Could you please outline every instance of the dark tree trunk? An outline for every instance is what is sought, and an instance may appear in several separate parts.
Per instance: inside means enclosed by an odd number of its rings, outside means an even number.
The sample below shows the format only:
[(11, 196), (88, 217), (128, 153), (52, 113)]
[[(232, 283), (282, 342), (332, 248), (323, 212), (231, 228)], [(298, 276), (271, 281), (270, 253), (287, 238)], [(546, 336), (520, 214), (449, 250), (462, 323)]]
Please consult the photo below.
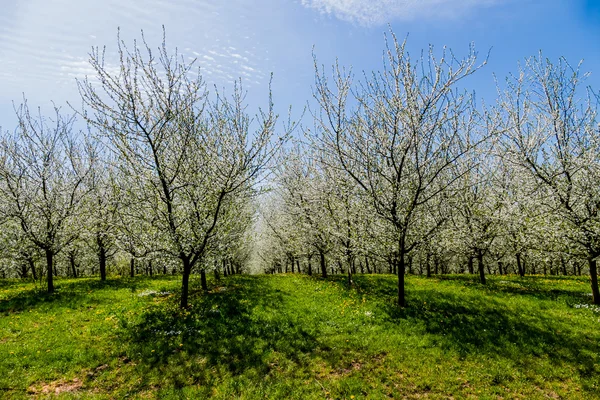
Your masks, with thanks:
[(353, 263), (353, 259), (352, 255), (348, 254), (347, 257), (348, 266), (347, 283), (348, 287), (352, 287), (353, 285), (353, 281), (352, 276), (354, 272), (352, 267)]
[(183, 265), (182, 288), (181, 300), (180, 307), (183, 308), (188, 308), (189, 304), (188, 305), (189, 285), (189, 279), (191, 272), (191, 267), (190, 260), (187, 256), (183, 256), (179, 258), (181, 258)]
[(429, 278), (431, 277), (431, 271), (430, 258), (430, 254), (428, 253), (427, 252), (425, 264), (426, 270), (426, 277)]
[(106, 250), (104, 246), (100, 246), (98, 255), (99, 259), (99, 263), (100, 275), (101, 281), (106, 281)]
[(77, 278), (77, 272), (75, 258), (74, 254), (70, 253), (72, 254), (69, 254), (69, 260), (72, 273), (73, 277), (76, 278)]
[(484, 266), (483, 256), (483, 252), (481, 249), (477, 249), (477, 254), (478, 268), (480, 280), (480, 283), (485, 285), (486, 284), (486, 280)]
[(26, 263), (22, 263), (21, 265), (19, 274), (22, 279), (26, 279), (28, 275), (28, 266)]
[(474, 274), (473, 257), (471, 256), (469, 256), (468, 261), (468, 269), (470, 275)]
[(223, 273), (224, 277), (227, 277), (228, 275), (226, 262), (225, 258), (222, 262), (223, 268)]
[(563, 275), (566, 276), (568, 275), (567, 270), (566, 260), (565, 262), (564, 254), (563, 256), (562, 253), (560, 258)]
[(394, 266), (397, 270), (398, 282), (398, 307), (406, 307), (405, 292), (405, 264), (404, 259), (405, 255), (402, 247), (399, 253), (399, 257), (394, 259)]
[[(130, 262), (130, 277), (134, 277), (135, 275), (135, 258), (133, 257), (131, 257)], [(166, 267), (165, 268), (166, 270)]]
[(208, 291), (206, 275), (206, 272), (204, 268), (202, 268), (200, 272), (201, 278), (201, 287), (204, 292)]
[(35, 263), (32, 257), (28, 255), (27, 260), (32, 273), (33, 279), (37, 281), (37, 272), (35, 267)]
[(295, 272), (295, 260), (293, 256), (291, 259), (291, 271), (293, 275)]
[(307, 274), (310, 276), (312, 276), (312, 263), (311, 265), (312, 256), (310, 256), (308, 257), (308, 261), (307, 270), (308, 268)]
[(46, 249), (45, 252), (47, 268), (47, 291), (52, 294), (55, 290), (55, 289), (53, 281), (53, 259), (54, 253), (50, 250)]
[[(436, 256), (434, 256), (434, 271), (437, 276), (439, 272), (439, 264), (440, 266), (439, 258)], [(444, 271), (441, 272), (444, 273)]]
[(600, 293), (598, 284), (597, 269), (597, 263), (595, 258), (590, 257), (588, 260), (590, 273), (590, 277), (592, 293), (593, 303), (596, 305), (600, 305)]
[(524, 277), (525, 275), (525, 269), (522, 261), (521, 254), (522, 253), (516, 253), (516, 259), (518, 271), (518, 275), (519, 273), (520, 277)]
[(325, 258), (325, 254), (323, 251), (319, 251), (320, 259), (320, 264), (322, 276), (323, 278), (327, 278), (326, 262)]
[(297, 272), (300, 273), (301, 273), (300, 262), (299, 258), (296, 259)]
[(504, 274), (504, 270), (502, 261), (498, 261), (498, 270), (500, 275), (503, 275)]
[(370, 274), (372, 273), (372, 271), (370, 267), (369, 260), (368, 256), (365, 256), (365, 266), (367, 270), (367, 273)]

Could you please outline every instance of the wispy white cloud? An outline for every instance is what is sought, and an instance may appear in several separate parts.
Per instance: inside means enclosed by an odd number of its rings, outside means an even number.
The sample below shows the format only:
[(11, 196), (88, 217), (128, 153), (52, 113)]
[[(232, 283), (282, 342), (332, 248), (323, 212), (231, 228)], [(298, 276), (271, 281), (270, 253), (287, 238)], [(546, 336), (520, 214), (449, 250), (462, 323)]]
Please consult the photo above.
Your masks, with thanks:
[(426, 18), (445, 19), (459, 17), (477, 8), (486, 7), (505, 2), (510, 0), (300, 0), (305, 7), (314, 9), (323, 14), (332, 15), (340, 19), (366, 26), (380, 25), (397, 20), (405, 21)]

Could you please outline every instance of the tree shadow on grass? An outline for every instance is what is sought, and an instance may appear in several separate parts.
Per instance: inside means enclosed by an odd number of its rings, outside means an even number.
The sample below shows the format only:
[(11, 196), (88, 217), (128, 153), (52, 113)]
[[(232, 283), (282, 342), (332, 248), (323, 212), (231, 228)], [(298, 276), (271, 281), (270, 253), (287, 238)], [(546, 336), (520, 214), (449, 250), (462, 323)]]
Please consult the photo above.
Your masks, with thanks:
[[(129, 357), (141, 359), (140, 366), (147, 370), (148, 376), (159, 373), (162, 380), (181, 387), (189, 384), (213, 385), (220, 374), (234, 375), (247, 374), (260, 382), (273, 369), (278, 367), (279, 359), (301, 364), (305, 354), (315, 351), (318, 347), (317, 335), (301, 324), (299, 319), (289, 313), (286, 304), (288, 295), (268, 285), (266, 281), (249, 277), (237, 277), (226, 286), (216, 286), (209, 292), (191, 299), (193, 306), (187, 310), (178, 310), (176, 302), (169, 300), (152, 308), (133, 322), (122, 321), (122, 339), (128, 344), (127, 353)], [(149, 382), (140, 382), (141, 387)]]
[[(393, 325), (406, 320), (413, 326), (420, 326), (431, 338), (430, 345), (455, 352), (462, 357), (475, 354), (488, 354), (491, 358), (500, 357), (511, 360), (516, 365), (522, 365), (525, 358), (545, 358), (557, 365), (569, 364), (587, 384), (583, 388), (597, 388), (600, 383), (600, 333), (591, 336), (589, 332), (582, 332), (567, 319), (561, 319), (539, 307), (532, 308), (524, 302), (522, 308), (509, 301), (505, 293), (527, 296), (541, 301), (562, 300), (568, 305), (582, 300), (582, 294), (576, 291), (553, 289), (531, 279), (527, 283), (527, 291), (491, 283), (486, 287), (480, 285), (472, 290), (462, 290), (459, 283), (454, 290), (447, 287), (443, 290), (436, 290), (433, 284), (421, 285), (416, 281), (407, 285), (407, 308), (398, 308), (396, 304), (396, 279), (376, 277), (359, 277), (356, 281), (358, 290), (377, 302), (385, 321)], [(592, 319), (597, 319), (597, 315), (587, 311)], [(470, 279), (456, 279), (465, 282), (470, 286)], [(564, 307), (564, 303), (557, 303), (557, 307)]]
[(434, 277), (441, 281), (451, 281), (458, 282), (467, 287), (480, 289), (492, 293), (506, 293), (514, 295), (533, 297), (540, 300), (549, 300), (554, 301), (561, 300), (571, 305), (585, 302), (589, 296), (578, 288), (564, 289), (550, 286), (547, 282), (552, 281), (559, 286), (561, 282), (573, 282), (573, 277), (547, 276), (541, 277), (529, 276), (516, 278), (512, 277), (504, 279), (501, 277), (494, 277), (494, 279), (488, 279), (486, 285), (481, 285), (476, 277), (465, 275), (442, 275)]
[(8, 315), (8, 314), (21, 312), (36, 308), (43, 304), (50, 304), (57, 307), (66, 307), (75, 308), (80, 306), (84, 302), (89, 300), (89, 292), (97, 290), (105, 290), (109, 289), (116, 290), (128, 289), (134, 292), (144, 283), (138, 280), (130, 279), (115, 278), (102, 281), (92, 278), (81, 278), (83, 279), (55, 280), (55, 293), (48, 293), (44, 287), (37, 287), (19, 291), (13, 296), (6, 299), (0, 299), (0, 314)]

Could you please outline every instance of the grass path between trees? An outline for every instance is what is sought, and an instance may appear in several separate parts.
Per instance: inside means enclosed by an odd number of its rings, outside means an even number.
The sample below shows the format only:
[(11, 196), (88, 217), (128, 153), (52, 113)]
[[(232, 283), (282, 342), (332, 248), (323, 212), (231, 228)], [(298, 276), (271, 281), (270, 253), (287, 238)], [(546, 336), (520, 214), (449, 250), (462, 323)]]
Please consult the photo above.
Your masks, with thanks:
[[(179, 277), (164, 276), (131, 278), (57, 280), (57, 292), (49, 296), (33, 283), (0, 280), (0, 398), (97, 398), (334, 399), (435, 398), (528, 399), (545, 398), (600, 399), (600, 309), (591, 306), (588, 280), (575, 277), (492, 277), (485, 288), (469, 276), (407, 277), (408, 308), (395, 308), (395, 276), (355, 276), (356, 286), (348, 289), (342, 275), (325, 280), (296, 275), (275, 276), (236, 276), (209, 282), (210, 293), (192, 292), (190, 310), (178, 310)], [(192, 289), (200, 286), (198, 281), (192, 281)]]

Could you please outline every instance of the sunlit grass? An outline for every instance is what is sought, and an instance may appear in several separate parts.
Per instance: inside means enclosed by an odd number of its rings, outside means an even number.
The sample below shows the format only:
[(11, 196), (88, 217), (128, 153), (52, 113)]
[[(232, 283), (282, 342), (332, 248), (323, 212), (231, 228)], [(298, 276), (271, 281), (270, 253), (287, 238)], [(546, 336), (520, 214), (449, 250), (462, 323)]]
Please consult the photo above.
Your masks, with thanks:
[(177, 308), (179, 279), (169, 276), (112, 279), (103, 284), (95, 279), (59, 280), (57, 293), (48, 295), (32, 284), (13, 281), (0, 283), (0, 397), (27, 398), (33, 395), (96, 398), (193, 398), (242, 399), (275, 398), (319, 399), (404, 398), (540, 398), (553, 397), (591, 399), (600, 397), (600, 313), (591, 306), (587, 279), (543, 277), (492, 277), (485, 288), (469, 276), (411, 277), (407, 278), (408, 308), (399, 310), (394, 306), (396, 281), (394, 276), (355, 276), (356, 286), (348, 289), (342, 276), (326, 280), (295, 275), (279, 276), (237, 276), (210, 283), (211, 293), (193, 292), (191, 309), (182, 311)]

